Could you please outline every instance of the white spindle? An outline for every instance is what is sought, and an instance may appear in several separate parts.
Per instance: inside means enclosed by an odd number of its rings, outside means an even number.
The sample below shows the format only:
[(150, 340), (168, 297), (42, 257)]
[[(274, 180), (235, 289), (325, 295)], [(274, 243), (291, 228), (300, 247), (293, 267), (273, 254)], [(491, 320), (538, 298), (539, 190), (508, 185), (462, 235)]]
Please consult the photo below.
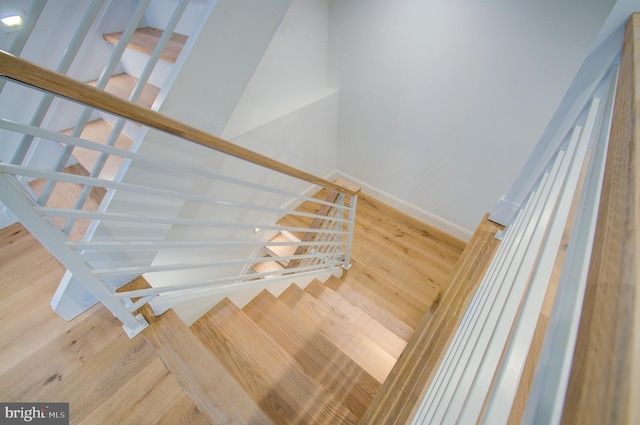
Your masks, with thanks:
[[(127, 120), (119, 116), (106, 144), (81, 139), (80, 135), (96, 105), (83, 107), (70, 136), (44, 129), (42, 119), (49, 107), (63, 100), (12, 73), (11, 78), (28, 90), (40, 90), (45, 97), (35, 118), (23, 125), (0, 117), (0, 128), (20, 135), (27, 141), (39, 139), (42, 143), (60, 143), (64, 150), (53, 170), (39, 168), (20, 159), (14, 163), (0, 163), (0, 198), (68, 269), (70, 273), (121, 320), (130, 337), (142, 329), (147, 323), (130, 313), (148, 302), (158, 312), (183, 301), (209, 294), (219, 294), (285, 282), (308, 281), (312, 278), (339, 272), (348, 260), (355, 217), (355, 196), (346, 207), (344, 193), (333, 203), (304, 194), (325, 187), (340, 191), (335, 185), (291, 167), (279, 167), (265, 158), (257, 162), (268, 164), (272, 171), (287, 174), (291, 183), (307, 181), (315, 184), (301, 194), (247, 179), (228, 176), (172, 159), (158, 160), (152, 156), (116, 148), (115, 143)], [(98, 178), (105, 161), (112, 156), (120, 157), (126, 165), (117, 173), (120, 178), (128, 165), (151, 168), (161, 175), (179, 175), (224, 190), (206, 195), (179, 190), (161, 178), (135, 182)], [(104, 87), (150, 0), (144, 0), (138, 6), (98, 81), (97, 88)], [(129, 100), (136, 100), (188, 2), (181, 0)], [(92, 151), (99, 157), (88, 177), (61, 172), (75, 148)], [(140, 274), (159, 277), (164, 273), (172, 273), (170, 285), (135, 291), (115, 292), (118, 288)], [(269, 245), (305, 247), (301, 253), (275, 258), (261, 257), (259, 252)], [(95, 0), (75, 35), (86, 34), (90, 27), (95, 29), (95, 18), (104, 8), (105, 0)], [(298, 232), (313, 236), (310, 241), (274, 242), (257, 238), (278, 233)], [(253, 272), (251, 266), (273, 260), (291, 263), (285, 271)], [(95, 211), (83, 206), (88, 196), (95, 188), (106, 190), (106, 200)], [(75, 188), (65, 193), (73, 207), (64, 207), (48, 202), (54, 190), (62, 187)], [(313, 227), (277, 225), (277, 220), (285, 215), (314, 220)], [(110, 209), (105, 207), (116, 193), (135, 203), (137, 209)], [(83, 42), (76, 37), (58, 70), (65, 71)], [(19, 181), (23, 179), (45, 179), (44, 189), (39, 197)], [(328, 214), (298, 211), (293, 207), (308, 201), (328, 208)], [(202, 209), (202, 215), (177, 215), (171, 210), (186, 204)], [(88, 221), (90, 238), (70, 232), (77, 220)], [(188, 236), (179, 239), (165, 229), (176, 229)], [(42, 69), (37, 69), (53, 81), (58, 77)], [(232, 154), (238, 157), (245, 155), (251, 164), (255, 159), (249, 154)], [(269, 206), (253, 200), (268, 197)], [(115, 229), (128, 229), (117, 234), (110, 232)], [(258, 196), (245, 197), (247, 192)], [(169, 206), (164, 210), (156, 205)], [(103, 227), (110, 228), (101, 234)]]
[(534, 377), (531, 384), (530, 393), (521, 423), (547, 425), (558, 424), (561, 418), (578, 329), (590, 259), (592, 250), (605, 165), (614, 99), (617, 85), (618, 67), (613, 67), (609, 73), (610, 78), (603, 120), (596, 144), (593, 148), (582, 191), (557, 290), (545, 337), (538, 360)]

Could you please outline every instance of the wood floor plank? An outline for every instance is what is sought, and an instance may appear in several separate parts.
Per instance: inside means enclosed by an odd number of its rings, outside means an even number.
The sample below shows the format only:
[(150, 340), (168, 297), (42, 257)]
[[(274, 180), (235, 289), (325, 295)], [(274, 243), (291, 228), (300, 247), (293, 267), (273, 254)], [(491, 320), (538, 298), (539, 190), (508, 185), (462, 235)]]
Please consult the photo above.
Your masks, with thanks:
[[(124, 387), (128, 386), (130, 381), (135, 379), (137, 373), (145, 368), (156, 359), (152, 348), (144, 339), (130, 340), (120, 337), (113, 343), (87, 361), (83, 368), (78, 370), (61, 381), (59, 388), (55, 389), (55, 394), (63, 400), (70, 401), (71, 413), (76, 423), (90, 415), (96, 416), (93, 412), (110, 397)], [(107, 412), (102, 421), (107, 420), (111, 415)]]
[(350, 328), (333, 316), (333, 312), (317, 300), (295, 285), (293, 285), (282, 293), (279, 298), (282, 302), (294, 311), (304, 320), (315, 326), (332, 342), (380, 383), (384, 382), (395, 362), (395, 358), (374, 342), (360, 333)]
[[(65, 402), (70, 403), (70, 423), (77, 424), (89, 417), (88, 423), (113, 423), (112, 417), (122, 418), (123, 423), (132, 412), (128, 397), (121, 397), (122, 403), (113, 403), (110, 409), (97, 410), (111, 397), (124, 390), (137, 375), (156, 359), (153, 349), (143, 338), (129, 339), (124, 333), (119, 322), (104, 307), (96, 306), (70, 322), (65, 322), (52, 312), (49, 302), (64, 270), (20, 223), (0, 231), (0, 279), (8, 279), (0, 288), (0, 296), (10, 288), (20, 288), (12, 292), (11, 301), (18, 303), (18, 307), (0, 302), (0, 324), (3, 325), (11, 319), (16, 328), (5, 327), (0, 345), (0, 399), (4, 401)], [(155, 409), (167, 399), (160, 391), (144, 391), (138, 399), (144, 395), (148, 411)], [(50, 271), (49, 264), (57, 264), (60, 273)], [(13, 247), (26, 247), (16, 256)], [(3, 272), (8, 269), (12, 270), (10, 276)]]
[(214, 356), (218, 357), (231, 370), (244, 388), (271, 418), (276, 423), (356, 424), (357, 420), (339, 400), (330, 394), (325, 393), (304, 375), (301, 366), (231, 302), (225, 299), (194, 324), (192, 328)]
[[(379, 225), (378, 227), (400, 226), (408, 230), (407, 234), (417, 237), (421, 240), (425, 238), (436, 247), (454, 252), (460, 255), (466, 246), (466, 243), (448, 234), (414, 218), (370, 196), (364, 194), (359, 196), (358, 205), (361, 220), (368, 218), (377, 221)], [(455, 259), (455, 254), (451, 259)]]
[[(0, 375), (14, 367), (25, 359), (25, 353), (32, 353), (41, 349), (55, 339), (63, 335), (78, 323), (68, 323), (58, 316), (50, 309), (34, 308), (34, 313), (28, 317), (13, 317), (9, 320), (0, 320), (3, 329), (0, 337)], [(46, 305), (49, 297), (44, 294), (45, 302), (38, 302), (38, 306)], [(30, 301), (42, 301), (36, 298)], [(82, 320), (79, 316), (78, 322)]]
[(445, 283), (449, 274), (465, 244), (374, 199), (364, 195), (359, 198), (352, 256), (359, 261), (374, 268), (378, 274), (395, 283), (426, 304), (431, 304)]
[[(2, 301), (15, 293), (22, 290), (27, 286), (32, 287), (36, 283), (50, 279), (55, 280), (59, 275), (60, 279), (64, 273), (64, 269), (60, 264), (42, 245), (35, 243), (28, 230), (21, 223), (17, 223), (0, 230), (0, 290), (2, 294)], [(38, 267), (25, 267), (25, 258), (32, 264), (38, 265)]]
[(179, 398), (178, 398), (167, 412), (155, 425), (208, 425), (212, 423), (209, 420), (197, 407), (187, 395), (183, 395)]
[(263, 292), (242, 309), (246, 314), (267, 333), (271, 336), (304, 368), (306, 375), (314, 378), (328, 391), (338, 397), (358, 419), (362, 417), (380, 384), (336, 347), (314, 328), (299, 318), (288, 308), (267, 291)]
[[(2, 375), (3, 386), (0, 390), (0, 399), (20, 399), (29, 396), (38, 398), (41, 390), (46, 392), (46, 386), (54, 380), (62, 379), (84, 365), (87, 356), (93, 356), (115, 342), (118, 338), (127, 337), (115, 332), (103, 333), (99, 339), (95, 337), (94, 329), (104, 321), (114, 321), (113, 316), (105, 309), (96, 309), (95, 314), (83, 321), (81, 325), (72, 327), (69, 331), (29, 356), (22, 357), (25, 359)], [(32, 374), (39, 378), (25, 381), (24, 377)], [(76, 353), (83, 353), (78, 356), (73, 355)]]
[(94, 410), (79, 423), (83, 425), (102, 423), (107, 417), (110, 423), (127, 424), (155, 423), (165, 414), (167, 405), (181, 393), (181, 388), (160, 360), (156, 358), (147, 366), (136, 373), (134, 378), (129, 380), (128, 385), (121, 387), (98, 407)]

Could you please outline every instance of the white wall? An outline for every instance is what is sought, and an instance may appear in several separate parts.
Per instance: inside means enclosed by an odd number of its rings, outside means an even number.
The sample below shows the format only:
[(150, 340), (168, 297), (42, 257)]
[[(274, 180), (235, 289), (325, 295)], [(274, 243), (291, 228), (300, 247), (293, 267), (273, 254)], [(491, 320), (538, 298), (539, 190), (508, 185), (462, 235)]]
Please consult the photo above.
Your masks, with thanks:
[(255, 71), (240, 100), (222, 133), (222, 137), (230, 139), (317, 100), (333, 92), (327, 85), (328, 35), (328, 23), (329, 9), (327, 0), (294, 0), (288, 10), (261, 61)]
[(340, 88), (339, 150), (338, 169), (437, 217), (472, 231), (482, 217), (508, 188), (540, 136), (567, 89), (612, 6), (613, 0), (508, 1), (504, 0), (434, 0), (427, 2), (415, 0), (354, 0), (330, 2), (330, 81)]

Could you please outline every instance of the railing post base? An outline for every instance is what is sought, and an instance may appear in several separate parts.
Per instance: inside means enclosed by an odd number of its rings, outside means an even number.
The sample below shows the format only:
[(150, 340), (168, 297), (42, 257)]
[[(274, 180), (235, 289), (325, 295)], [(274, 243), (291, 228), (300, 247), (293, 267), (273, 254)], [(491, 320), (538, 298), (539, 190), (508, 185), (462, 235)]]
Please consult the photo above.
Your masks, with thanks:
[(134, 317), (138, 323), (133, 329), (125, 324), (122, 327), (125, 332), (130, 339), (137, 335), (150, 325), (148, 323), (142, 314), (139, 314)]

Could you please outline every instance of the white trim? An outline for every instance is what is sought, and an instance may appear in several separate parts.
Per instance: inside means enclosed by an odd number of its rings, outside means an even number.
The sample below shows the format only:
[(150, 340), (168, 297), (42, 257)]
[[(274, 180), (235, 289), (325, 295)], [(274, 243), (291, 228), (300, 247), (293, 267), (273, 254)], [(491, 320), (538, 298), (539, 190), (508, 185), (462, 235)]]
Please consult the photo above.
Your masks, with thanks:
[(364, 193), (373, 197), (416, 219), (421, 221), (463, 241), (468, 242), (472, 236), (473, 232), (455, 224), (398, 198), (338, 170), (335, 170), (326, 177), (329, 180), (341, 178), (351, 181), (361, 187)]

